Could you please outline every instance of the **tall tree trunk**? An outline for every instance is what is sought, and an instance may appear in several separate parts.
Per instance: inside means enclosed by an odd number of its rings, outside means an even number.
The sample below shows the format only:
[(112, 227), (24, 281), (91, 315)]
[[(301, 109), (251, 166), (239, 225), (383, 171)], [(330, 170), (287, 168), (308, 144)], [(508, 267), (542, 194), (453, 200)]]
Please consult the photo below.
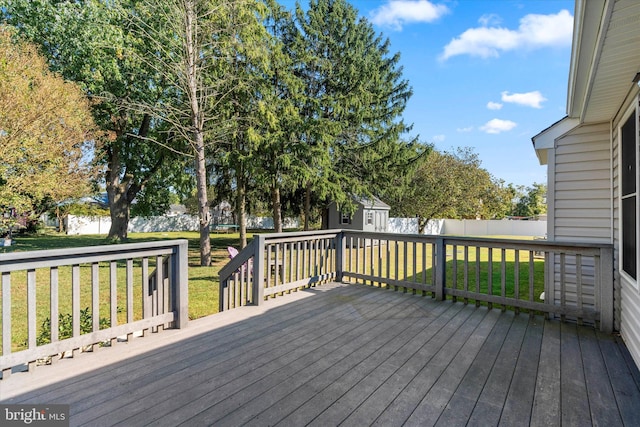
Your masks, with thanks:
[(115, 191), (113, 196), (110, 193), (109, 197), (113, 197), (112, 202), (110, 204), (110, 209), (111, 225), (108, 237), (109, 239), (113, 239), (119, 241), (125, 241), (128, 236), (127, 230), (130, 217), (130, 205), (125, 194), (123, 194), (119, 191)]
[(241, 166), (237, 178), (236, 210), (238, 221), (240, 236), (240, 244), (241, 248), (246, 247), (247, 243), (246, 216), (246, 190), (242, 167)]
[(196, 141), (196, 170), (197, 192), (198, 204), (200, 243), (200, 260), (201, 266), (209, 266), (211, 262), (210, 223), (210, 212), (207, 193), (206, 162), (205, 164), (205, 150), (202, 132), (196, 131), (194, 136)]
[(198, 26), (194, 0), (184, 0), (185, 12), (185, 34), (186, 66), (191, 114), (191, 123), (193, 127), (193, 147), (195, 151), (195, 162), (199, 220), (200, 242), (200, 258), (201, 266), (208, 266), (211, 262), (210, 225), (210, 212), (208, 204), (204, 136), (203, 132), (204, 124), (203, 113), (200, 102), (200, 70), (198, 64), (199, 57), (198, 42)]
[[(128, 236), (127, 230), (130, 217), (130, 209), (132, 201), (150, 178), (162, 165), (163, 159), (160, 157), (154, 166), (147, 170), (145, 175), (140, 174), (135, 177), (126, 171), (126, 167), (122, 162), (120, 156), (121, 148), (120, 144), (127, 138), (126, 134), (127, 130), (126, 126), (128, 121), (126, 112), (122, 111), (112, 118), (117, 123), (116, 128), (117, 139), (107, 150), (107, 168), (105, 176), (111, 222), (111, 226), (108, 235), (108, 239), (119, 241), (125, 241)], [(147, 137), (150, 127), (151, 117), (146, 113), (142, 119), (138, 132), (139, 137)], [(133, 181), (136, 177), (138, 181)]]
[(106, 189), (108, 196), (111, 224), (107, 239), (118, 241), (125, 241), (127, 238), (127, 231), (129, 216), (129, 206), (126, 195), (126, 185), (121, 181), (120, 177), (121, 163), (117, 147), (112, 147), (107, 151), (108, 155), (107, 169), (105, 174), (106, 182)]
[(311, 184), (309, 181), (306, 186), (305, 194), (304, 215), (304, 230), (307, 231), (310, 229), (310, 222), (311, 200)]
[(272, 204), (273, 208), (273, 214), (274, 230), (277, 234), (282, 232), (282, 217), (281, 206), (280, 193), (279, 189), (277, 185), (273, 185), (271, 191)]
[(418, 233), (422, 235), (429, 221), (429, 219), (421, 216), (418, 216)]

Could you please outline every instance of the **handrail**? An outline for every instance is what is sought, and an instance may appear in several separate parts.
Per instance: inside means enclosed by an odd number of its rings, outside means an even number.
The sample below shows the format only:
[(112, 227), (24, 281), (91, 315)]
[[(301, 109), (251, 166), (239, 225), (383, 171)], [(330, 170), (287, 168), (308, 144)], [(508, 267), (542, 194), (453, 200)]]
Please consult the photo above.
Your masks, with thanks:
[[(0, 255), (0, 273), (2, 284), (2, 352), (0, 358), (0, 369), (3, 380), (10, 375), (13, 367), (26, 363), (30, 370), (38, 359), (69, 351), (74, 354), (83, 348), (93, 347), (105, 341), (115, 342), (116, 337), (126, 335), (129, 339), (133, 333), (170, 325), (176, 328), (184, 328), (188, 322), (188, 240), (163, 241), (78, 248), (20, 252)], [(24, 317), (17, 320), (26, 328), (25, 348), (20, 348), (21, 338), (15, 337), (12, 325), (12, 302), (15, 297), (25, 300), (27, 309)], [(36, 306), (41, 304), (48, 300), (49, 331), (44, 331), (38, 324)], [(59, 316), (71, 316), (71, 337), (63, 339), (58, 336)], [(81, 303), (86, 305), (90, 318), (91, 331), (81, 330)], [(124, 323), (118, 325), (118, 312), (121, 308), (126, 310)], [(38, 343), (38, 333), (51, 342)], [(105, 293), (109, 295), (107, 304), (99, 296)], [(42, 289), (48, 289), (48, 295), (40, 295)], [(26, 294), (17, 293), (23, 286)], [(148, 271), (155, 263), (155, 271)], [(134, 319), (134, 305), (137, 313)], [(62, 297), (69, 294), (69, 299)]]
[[(536, 311), (599, 324), (602, 331), (611, 331), (613, 327), (613, 246), (609, 244), (585, 243), (437, 235), (409, 235), (348, 230), (323, 230), (319, 231), (255, 235), (256, 246), (248, 250), (253, 254), (253, 274), (245, 284), (250, 288), (244, 291), (246, 295), (252, 295), (253, 302), (246, 300), (236, 305), (221, 306), (221, 310), (249, 303), (260, 304), (265, 298), (295, 289), (331, 280), (368, 284), (431, 294), (438, 299), (448, 298), (513, 308)], [(544, 301), (538, 298), (543, 293)]]

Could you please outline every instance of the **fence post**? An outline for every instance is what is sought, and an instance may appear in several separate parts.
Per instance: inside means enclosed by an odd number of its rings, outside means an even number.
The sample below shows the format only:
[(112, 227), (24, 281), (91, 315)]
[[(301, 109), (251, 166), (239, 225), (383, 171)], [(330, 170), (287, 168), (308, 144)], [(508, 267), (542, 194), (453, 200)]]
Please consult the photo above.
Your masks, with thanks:
[(265, 259), (264, 255), (265, 251), (265, 235), (254, 235), (253, 279), (252, 289), (253, 297), (253, 301), (255, 305), (261, 305), (264, 301), (264, 279), (265, 269), (264, 267)]
[(435, 245), (436, 257), (436, 263), (435, 267), (436, 271), (435, 288), (435, 298), (440, 301), (444, 300), (445, 272), (445, 242), (443, 237), (437, 237)]
[(179, 244), (175, 247), (175, 251), (173, 255), (173, 260), (172, 297), (172, 301), (173, 309), (176, 313), (175, 323), (174, 321), (175, 328), (180, 329), (186, 327), (188, 323), (188, 240), (181, 240)]
[(335, 254), (336, 278), (336, 282), (342, 282), (343, 278), (344, 268), (344, 257), (345, 249), (344, 232), (341, 230), (335, 237), (336, 250)]
[(614, 322), (614, 299), (613, 266), (613, 249), (610, 247), (602, 247), (600, 250), (600, 268), (599, 272), (600, 296), (599, 306), (600, 316), (600, 329), (602, 332), (609, 333), (613, 332)]

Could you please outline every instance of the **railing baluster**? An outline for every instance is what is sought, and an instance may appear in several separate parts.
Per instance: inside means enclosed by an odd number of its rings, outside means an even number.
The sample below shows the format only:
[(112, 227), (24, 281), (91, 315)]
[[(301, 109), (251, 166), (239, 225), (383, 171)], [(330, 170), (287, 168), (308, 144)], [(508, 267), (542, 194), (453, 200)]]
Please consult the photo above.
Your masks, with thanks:
[[(369, 252), (370, 257), (370, 262), (369, 271), (371, 276), (375, 276), (374, 254), (375, 247), (374, 244), (374, 239), (370, 239), (371, 244)], [(372, 279), (371, 284), (372, 286), (376, 284)]]
[(99, 279), (99, 262), (95, 262), (91, 264), (91, 283), (92, 305), (92, 330), (96, 331), (100, 329), (99, 323), (100, 319), (100, 312), (99, 289), (100, 284)]
[[(163, 314), (164, 290), (164, 260), (162, 256), (156, 256), (156, 283), (157, 281), (156, 290), (156, 315)], [(161, 330), (163, 325), (159, 325), (157, 330)]]
[(385, 288), (390, 289), (389, 281), (390, 277), (391, 249), (391, 242), (388, 238), (385, 242), (385, 248), (383, 256), (383, 268), (383, 275), (380, 276), (387, 280), (385, 280)]
[[(413, 269), (412, 275), (413, 279), (412, 282), (417, 283), (417, 267), (418, 269), (417, 262), (417, 243), (415, 240), (413, 243), (413, 255), (412, 253)], [(414, 295), (416, 293), (416, 289), (414, 287), (413, 291)]]
[[(515, 249), (514, 280), (514, 297), (517, 302), (520, 298), (520, 291), (519, 287), (520, 279), (520, 255), (519, 250)], [(516, 305), (514, 308), (515, 313), (519, 315), (519, 307)]]
[[(476, 293), (480, 294), (480, 276), (481, 256), (480, 247), (476, 245), (475, 264), (475, 285)], [(477, 298), (475, 301), (476, 307), (479, 307), (480, 303), (480, 302)]]
[[(535, 279), (534, 272), (534, 252), (530, 250), (529, 253), (529, 301), (533, 302), (535, 297), (534, 280)], [(533, 317), (534, 313), (533, 310), (530, 310), (530, 317)]]
[[(577, 253), (576, 258), (576, 299), (577, 307), (581, 312), (583, 308), (582, 281), (582, 255)], [(577, 320), (580, 325), (583, 323), (583, 318), (578, 316)]]
[(395, 291), (398, 291), (399, 287), (397, 283), (399, 279), (399, 264), (400, 248), (399, 243), (396, 239), (395, 244), (395, 256), (394, 275), (395, 279), (394, 288)]
[[(403, 244), (403, 275), (404, 273), (403, 281), (407, 281), (408, 279), (408, 256), (409, 258), (408, 249), (408, 245), (407, 241), (404, 241)], [(405, 286), (403, 289), (404, 293), (408, 290)]]
[[(72, 336), (76, 337), (80, 336), (81, 332), (80, 323), (80, 309), (81, 311), (80, 302), (80, 265), (74, 264), (72, 267)], [(79, 351), (78, 347), (73, 349), (71, 349), (72, 353), (72, 357), (75, 357)]]
[[(502, 248), (501, 251), (501, 297), (506, 299), (506, 249)], [(502, 307), (502, 311), (504, 312), (507, 308), (507, 304), (505, 303)]]
[[(109, 268), (110, 276), (109, 274), (110, 292), (110, 324), (112, 327), (117, 326), (118, 322), (117, 316), (118, 312), (117, 301), (117, 265), (116, 261), (111, 261)], [(156, 274), (156, 286), (159, 286), (160, 283)]]
[(72, 336), (76, 337), (80, 335), (80, 272), (80, 267), (77, 263), (72, 266), (72, 309), (73, 327)]
[[(125, 270), (126, 277), (125, 281), (126, 291), (126, 308), (127, 312), (126, 317), (126, 322), (131, 324), (134, 320), (133, 293), (133, 259), (126, 259), (126, 272)], [(127, 335), (127, 341), (131, 341), (133, 337), (132, 332)]]
[[(457, 289), (458, 286), (457, 281), (458, 277), (457, 254), (457, 245), (453, 245), (451, 246), (452, 252), (452, 283), (451, 285), (452, 289)], [(457, 296), (453, 295), (452, 300), (457, 303)]]
[(36, 272), (34, 268), (27, 271), (27, 304), (28, 348), (30, 349), (36, 347)]
[[(2, 356), (9, 356), (12, 352), (12, 326), (11, 322), (12, 318), (12, 303), (11, 280), (11, 273), (7, 272), (3, 272), (1, 278), (2, 276), (2, 314), (3, 318), (2, 325)], [(2, 369), (3, 380), (7, 379), (11, 374), (11, 367)]]
[(59, 312), (59, 282), (58, 267), (51, 267), (50, 270), (50, 338), (51, 342), (55, 342), (59, 340), (59, 326), (58, 322)]
[[(487, 294), (491, 296), (493, 293), (493, 248), (489, 246), (488, 250), (487, 275)], [(493, 304), (489, 301), (487, 305), (489, 309), (493, 309)]]
[(127, 322), (130, 323), (134, 321), (134, 313), (133, 298), (134, 292), (133, 288), (134, 284), (133, 275), (133, 259), (130, 258), (126, 260), (126, 272), (127, 306)]
[(468, 245), (464, 245), (464, 286), (465, 296), (463, 300), (465, 305), (468, 304), (468, 298), (466, 295), (469, 291), (469, 247)]
[[(142, 309), (143, 307), (142, 314), (143, 320), (152, 316), (151, 309), (151, 300), (149, 284), (149, 261), (148, 257), (144, 257), (142, 260)], [(148, 333), (148, 329), (145, 329), (144, 334)]]
[[(432, 243), (431, 246), (431, 269), (432, 273), (431, 276), (432, 286), (436, 287), (437, 285), (437, 270), (436, 251), (437, 253), (436, 243)], [(435, 287), (432, 293), (432, 297), (436, 297)]]
[(436, 256), (434, 267), (434, 270), (436, 270), (436, 277), (434, 282), (435, 290), (435, 298), (438, 300), (444, 300), (446, 297), (445, 291), (446, 283), (446, 241), (442, 238), (438, 238), (436, 241), (436, 245), (434, 249)]
[(289, 263), (288, 267), (288, 277), (286, 274), (285, 277), (286, 279), (287, 277), (289, 282), (293, 282), (295, 280), (294, 277), (294, 267), (293, 263), (294, 255), (294, 244), (295, 243), (291, 242), (288, 245), (288, 253), (287, 251)]
[(268, 244), (266, 248), (266, 255), (267, 259), (266, 264), (266, 283), (265, 287), (267, 288), (271, 287), (271, 269), (273, 246), (272, 244)]
[[(564, 252), (560, 254), (560, 287), (561, 297), (560, 295), (561, 305), (560, 303), (562, 309), (566, 309), (566, 274), (565, 267), (566, 269), (565, 258), (565, 254)], [(564, 312), (561, 316), (562, 321), (567, 320)]]
[[(428, 243), (426, 242), (422, 242), (422, 268), (420, 269), (420, 273), (422, 276), (422, 284), (426, 286), (427, 282), (427, 253)], [(426, 295), (426, 291), (422, 290), (422, 295)]]

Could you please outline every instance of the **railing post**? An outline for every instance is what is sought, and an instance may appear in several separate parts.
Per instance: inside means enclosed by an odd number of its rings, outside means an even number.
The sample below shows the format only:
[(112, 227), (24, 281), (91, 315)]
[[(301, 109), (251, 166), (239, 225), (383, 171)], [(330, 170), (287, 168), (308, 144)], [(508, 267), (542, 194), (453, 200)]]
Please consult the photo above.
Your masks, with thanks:
[(253, 271), (253, 283), (252, 285), (253, 301), (255, 305), (261, 305), (264, 301), (264, 279), (265, 269), (264, 267), (265, 259), (264, 255), (265, 251), (265, 235), (254, 235), (254, 248)]
[(173, 257), (172, 297), (172, 307), (176, 314), (174, 325), (177, 329), (186, 327), (188, 323), (188, 243), (185, 239), (177, 245)]
[(336, 278), (336, 282), (342, 282), (343, 278), (344, 268), (344, 257), (345, 249), (344, 232), (340, 231), (335, 238), (336, 249), (335, 254)]
[(435, 298), (440, 301), (444, 300), (445, 274), (445, 245), (444, 238), (437, 236), (435, 245), (436, 257), (436, 263), (435, 267), (436, 271), (436, 277), (434, 286), (435, 288)]
[(602, 332), (609, 333), (613, 332), (614, 322), (614, 303), (613, 262), (613, 249), (610, 247), (604, 247), (600, 249), (600, 268), (599, 272), (600, 296), (599, 306), (600, 316), (600, 329)]

